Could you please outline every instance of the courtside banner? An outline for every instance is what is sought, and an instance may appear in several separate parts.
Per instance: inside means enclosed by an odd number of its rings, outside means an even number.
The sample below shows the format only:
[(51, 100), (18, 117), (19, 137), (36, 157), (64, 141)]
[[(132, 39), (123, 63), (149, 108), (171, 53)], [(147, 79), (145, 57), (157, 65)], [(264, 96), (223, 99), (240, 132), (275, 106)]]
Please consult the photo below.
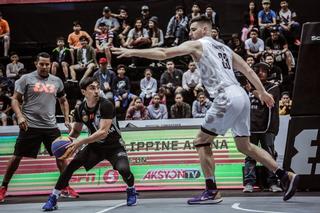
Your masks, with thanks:
[[(191, 128), (186, 128), (165, 127), (152, 130), (143, 130), (143, 128), (127, 131), (123, 128), (122, 133), (126, 146), (131, 165), (131, 169), (135, 176), (135, 180), (138, 190), (168, 190), (191, 189), (202, 189), (204, 186), (204, 177), (201, 170), (197, 154), (192, 142), (199, 129), (197, 127)], [(21, 163), (19, 168), (10, 183), (8, 194), (14, 195), (37, 194), (48, 194), (56, 182), (59, 174), (56, 166), (54, 157), (49, 157), (42, 146), (38, 159), (24, 158)], [(217, 183), (220, 188), (242, 188), (242, 168), (244, 161), (244, 156), (236, 150), (234, 141), (230, 132), (223, 137), (217, 137), (212, 143), (212, 148), (215, 158)], [(70, 181), (71, 185), (80, 192), (95, 192), (118, 191), (124, 190), (126, 186), (117, 172), (113, 170), (111, 166), (107, 161), (103, 161), (94, 168), (87, 172), (82, 168), (75, 172)], [(0, 179), (2, 179), (9, 159), (12, 155), (17, 135), (11, 135), (0, 136)], [(83, 132), (80, 137), (86, 137), (87, 133)]]

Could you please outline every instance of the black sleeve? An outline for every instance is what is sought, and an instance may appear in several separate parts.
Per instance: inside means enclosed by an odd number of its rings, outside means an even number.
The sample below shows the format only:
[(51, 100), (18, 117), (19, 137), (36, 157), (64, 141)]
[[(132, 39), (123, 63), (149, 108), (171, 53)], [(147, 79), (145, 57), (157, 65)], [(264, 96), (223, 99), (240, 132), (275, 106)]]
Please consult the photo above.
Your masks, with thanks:
[(110, 101), (106, 100), (103, 100), (100, 104), (100, 108), (101, 118), (104, 119), (113, 119), (115, 114), (114, 110), (114, 106), (113, 105)]
[(60, 98), (64, 96), (65, 94), (65, 90), (63, 89), (62, 91), (57, 93), (57, 98)]
[(82, 123), (82, 121), (80, 117), (80, 110), (79, 109), (81, 105), (79, 107), (78, 105), (75, 109), (74, 114), (74, 121), (80, 123)]

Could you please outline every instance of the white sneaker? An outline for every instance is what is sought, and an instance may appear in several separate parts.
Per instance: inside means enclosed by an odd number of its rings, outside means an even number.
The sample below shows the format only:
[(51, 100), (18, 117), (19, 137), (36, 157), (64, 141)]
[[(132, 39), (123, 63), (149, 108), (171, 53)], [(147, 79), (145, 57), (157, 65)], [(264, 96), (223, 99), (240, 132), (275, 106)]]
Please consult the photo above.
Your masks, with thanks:
[(136, 65), (133, 63), (129, 65), (129, 68), (136, 68)]
[(275, 184), (271, 185), (269, 189), (271, 191), (269, 192), (274, 192), (274, 193), (278, 192), (282, 192), (283, 191), (280, 187)]
[(248, 193), (252, 193), (253, 191), (253, 186), (250, 184), (246, 184), (244, 187), (243, 192)]
[(154, 62), (149, 65), (151, 67), (155, 67), (155, 63)]

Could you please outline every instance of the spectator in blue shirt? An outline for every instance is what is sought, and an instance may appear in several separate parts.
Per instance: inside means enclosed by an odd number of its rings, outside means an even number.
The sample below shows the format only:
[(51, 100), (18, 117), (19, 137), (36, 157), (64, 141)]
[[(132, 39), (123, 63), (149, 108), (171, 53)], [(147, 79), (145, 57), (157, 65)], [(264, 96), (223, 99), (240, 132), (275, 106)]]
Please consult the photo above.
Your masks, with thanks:
[(258, 23), (260, 28), (261, 36), (261, 37), (264, 41), (270, 34), (270, 29), (274, 26), (276, 25), (276, 13), (272, 10), (270, 8), (270, 4), (271, 4), (270, 0), (262, 0), (263, 11), (262, 9), (258, 14)]

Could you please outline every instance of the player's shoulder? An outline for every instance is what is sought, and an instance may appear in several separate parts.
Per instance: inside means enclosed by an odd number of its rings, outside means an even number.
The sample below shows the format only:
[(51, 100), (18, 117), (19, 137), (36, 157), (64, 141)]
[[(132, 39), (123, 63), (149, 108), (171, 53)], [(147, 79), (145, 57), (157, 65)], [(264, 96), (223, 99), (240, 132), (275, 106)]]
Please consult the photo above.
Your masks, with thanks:
[(100, 104), (100, 108), (109, 107), (113, 108), (113, 103), (109, 100), (105, 98), (100, 97), (99, 100)]

